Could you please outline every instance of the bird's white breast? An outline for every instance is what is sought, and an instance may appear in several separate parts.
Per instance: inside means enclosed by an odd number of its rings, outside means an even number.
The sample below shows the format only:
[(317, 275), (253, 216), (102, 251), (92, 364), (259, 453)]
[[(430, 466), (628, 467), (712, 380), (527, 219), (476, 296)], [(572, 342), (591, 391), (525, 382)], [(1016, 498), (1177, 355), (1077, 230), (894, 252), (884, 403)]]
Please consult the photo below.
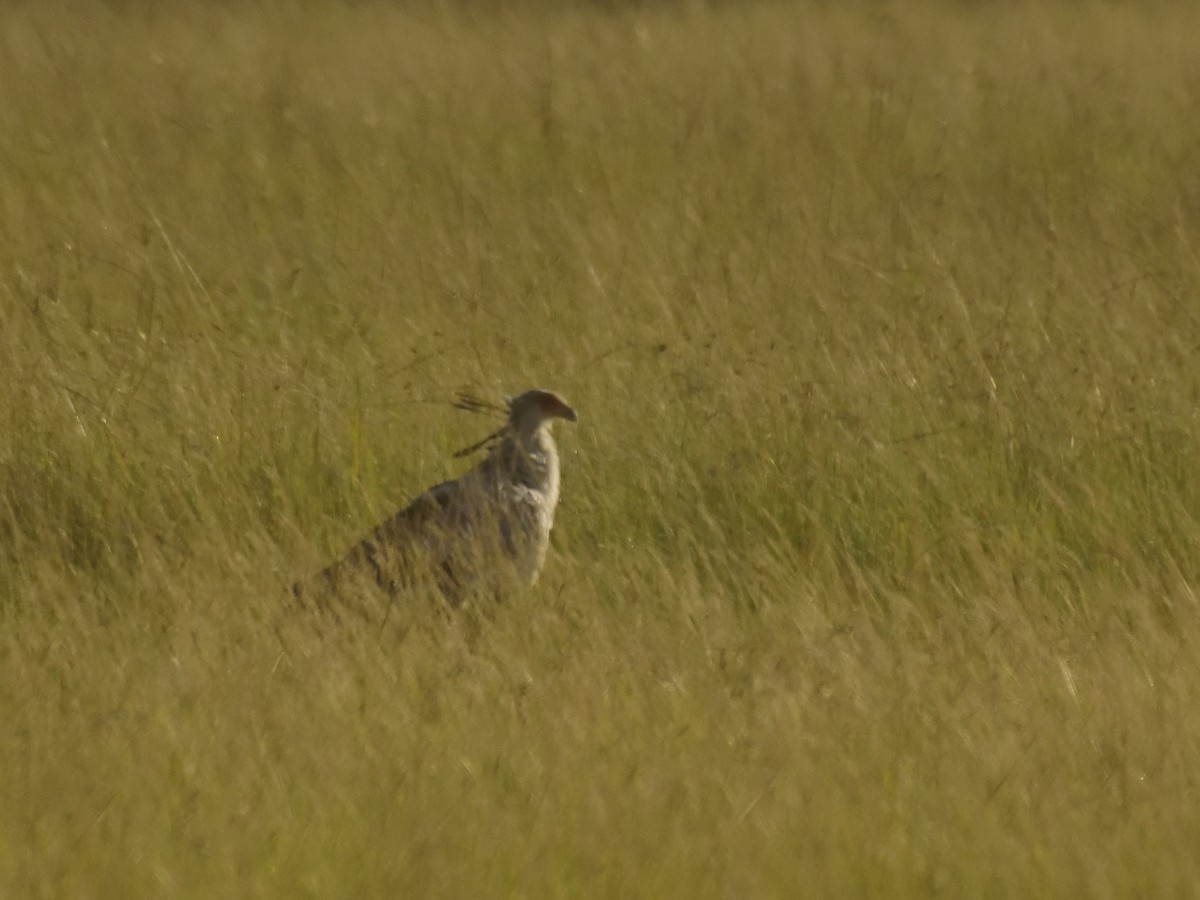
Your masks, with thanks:
[(512, 486), (517, 503), (533, 514), (531, 533), (526, 533), (518, 543), (516, 563), (519, 576), (529, 584), (535, 582), (542, 567), (548, 550), (550, 535), (560, 491), (560, 470), (557, 448), (547, 429), (540, 429), (536, 434), (528, 453), (531, 476), (526, 484), (516, 484)]

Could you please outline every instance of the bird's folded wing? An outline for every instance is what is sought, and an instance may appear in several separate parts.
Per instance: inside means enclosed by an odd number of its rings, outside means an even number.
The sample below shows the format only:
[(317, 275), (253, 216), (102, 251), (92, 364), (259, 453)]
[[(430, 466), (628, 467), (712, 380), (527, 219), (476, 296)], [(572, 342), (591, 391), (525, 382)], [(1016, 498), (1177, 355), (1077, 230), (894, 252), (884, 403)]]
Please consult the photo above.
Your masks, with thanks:
[(413, 502), (379, 525), (368, 539), (395, 550), (401, 550), (438, 531), (452, 527), (455, 512), (462, 494), (462, 485), (457, 481), (447, 481), (430, 488), (417, 497)]
[[(436, 536), (444, 533), (452, 527), (462, 488), (459, 482), (449, 481), (430, 488), (397, 513), (380, 524), (341, 558), (320, 573), (309, 587), (317, 594), (334, 592), (343, 578), (360, 574), (374, 580), (379, 587), (392, 591), (406, 578), (406, 571), (416, 555), (429, 552)], [(293, 589), (298, 597), (307, 589), (300, 584)]]

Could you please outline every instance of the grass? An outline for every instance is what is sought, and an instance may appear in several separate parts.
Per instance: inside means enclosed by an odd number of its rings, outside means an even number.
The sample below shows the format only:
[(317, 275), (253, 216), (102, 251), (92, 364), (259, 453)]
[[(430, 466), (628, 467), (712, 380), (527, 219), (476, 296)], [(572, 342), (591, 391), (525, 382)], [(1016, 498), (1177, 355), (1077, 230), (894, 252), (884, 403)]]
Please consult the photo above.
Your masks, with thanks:
[[(756, 4), (397, 9), (313, 1), (244, 10), (208, 5), (12, 7), (0, 13), (0, 417), (0, 895), (25, 897), (258, 896), (1190, 896), (1197, 884), (1200, 640), (1200, 366), (1199, 13), (1188, 4)], [(462, 469), (451, 455), (489, 427), (446, 403), (461, 388), (494, 397), (535, 385), (559, 389), (582, 413), (578, 428), (562, 427), (564, 494), (548, 566), (536, 589), (501, 606), (442, 617), (417, 603), (401, 604), (385, 624), (292, 616), (282, 605), (287, 583), (321, 566), (420, 488)]]

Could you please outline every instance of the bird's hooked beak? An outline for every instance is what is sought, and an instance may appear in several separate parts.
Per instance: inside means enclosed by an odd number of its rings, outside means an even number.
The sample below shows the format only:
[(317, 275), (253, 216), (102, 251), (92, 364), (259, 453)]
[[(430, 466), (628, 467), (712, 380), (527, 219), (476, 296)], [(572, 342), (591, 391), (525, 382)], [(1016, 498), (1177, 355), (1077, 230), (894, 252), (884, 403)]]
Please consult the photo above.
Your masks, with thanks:
[(554, 418), (561, 418), (571, 422), (578, 422), (578, 417), (576, 411), (555, 394), (544, 391), (538, 399), (538, 410), (543, 421)]

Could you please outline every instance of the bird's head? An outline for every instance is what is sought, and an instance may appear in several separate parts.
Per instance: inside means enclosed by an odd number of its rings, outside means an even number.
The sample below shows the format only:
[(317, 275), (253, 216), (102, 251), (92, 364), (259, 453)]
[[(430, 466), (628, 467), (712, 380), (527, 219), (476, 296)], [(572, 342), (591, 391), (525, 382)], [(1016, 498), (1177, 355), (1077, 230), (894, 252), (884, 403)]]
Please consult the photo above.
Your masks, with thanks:
[(557, 395), (546, 390), (533, 389), (507, 399), (507, 403), (510, 423), (519, 432), (529, 434), (556, 418), (560, 418), (573, 422), (577, 421), (577, 413)]

